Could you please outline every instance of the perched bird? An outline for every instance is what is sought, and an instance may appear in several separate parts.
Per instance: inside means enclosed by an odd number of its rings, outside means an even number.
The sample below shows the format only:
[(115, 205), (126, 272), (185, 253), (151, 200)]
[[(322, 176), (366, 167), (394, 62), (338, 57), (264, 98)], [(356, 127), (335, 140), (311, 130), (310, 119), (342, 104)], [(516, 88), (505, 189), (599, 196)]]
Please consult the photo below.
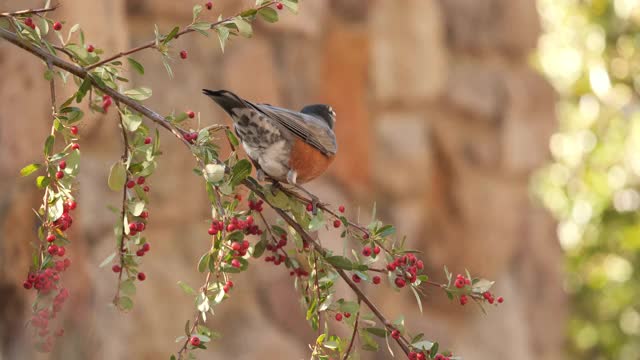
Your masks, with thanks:
[(275, 180), (293, 185), (308, 193), (298, 185), (312, 180), (322, 174), (334, 159), (337, 151), (337, 144), (334, 132), (335, 113), (329, 105), (318, 104), (306, 106), (299, 112), (264, 104), (255, 104), (246, 100), (227, 90), (214, 91), (203, 89), (203, 93), (212, 99), (230, 115), (237, 133), (247, 154), (257, 168), (257, 178), (263, 182), (265, 174)]

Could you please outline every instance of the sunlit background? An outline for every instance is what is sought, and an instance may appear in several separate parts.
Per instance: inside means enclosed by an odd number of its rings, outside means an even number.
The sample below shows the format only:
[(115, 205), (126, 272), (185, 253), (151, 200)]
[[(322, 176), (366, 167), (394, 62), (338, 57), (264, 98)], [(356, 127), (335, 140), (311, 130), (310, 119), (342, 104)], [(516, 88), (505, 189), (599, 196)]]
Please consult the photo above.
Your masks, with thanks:
[(540, 0), (539, 10), (545, 34), (540, 37), (536, 64), (557, 89), (559, 96), (557, 107), (559, 130), (549, 139), (553, 161), (537, 173), (532, 182), (537, 196), (558, 220), (557, 236), (566, 256), (566, 276), (564, 288), (571, 298), (569, 330), (569, 358), (592, 359), (636, 359), (640, 353), (640, 277), (638, 271), (640, 267), (640, 218), (637, 213), (640, 206), (639, 180), (640, 170), (640, 114), (638, 106), (638, 93), (640, 86), (640, 2), (633, 0), (600, 1)]

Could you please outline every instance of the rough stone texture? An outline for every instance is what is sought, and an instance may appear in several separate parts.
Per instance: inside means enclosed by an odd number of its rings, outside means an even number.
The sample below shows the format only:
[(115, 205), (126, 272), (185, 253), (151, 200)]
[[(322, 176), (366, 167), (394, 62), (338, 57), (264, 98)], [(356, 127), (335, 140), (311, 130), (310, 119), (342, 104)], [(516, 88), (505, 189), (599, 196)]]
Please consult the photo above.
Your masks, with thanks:
[[(189, 59), (173, 61), (175, 80), (168, 77), (156, 51), (146, 51), (133, 56), (145, 64), (145, 76), (134, 75), (132, 86), (152, 86), (155, 95), (145, 103), (161, 113), (191, 109), (200, 113), (203, 124), (227, 122), (227, 117), (199, 92), (201, 88), (229, 88), (250, 99), (298, 109), (310, 102), (329, 102), (338, 113), (339, 156), (327, 174), (307, 187), (329, 203), (347, 205), (347, 215), (367, 221), (374, 201), (384, 222), (394, 222), (411, 247), (422, 251), (432, 278), (440, 280), (444, 263), (455, 273), (468, 268), (475, 274), (498, 280), (496, 291), (508, 300), (485, 316), (474, 307), (461, 308), (433, 289), (427, 289), (424, 314), (420, 314), (411, 293), (394, 293), (386, 287), (364, 286), (391, 319), (403, 313), (411, 330), (421, 331), (469, 359), (561, 360), (566, 305), (562, 288), (561, 255), (550, 218), (528, 200), (527, 175), (546, 158), (548, 136), (554, 125), (554, 94), (547, 82), (527, 66), (526, 55), (533, 50), (540, 30), (533, 0), (433, 0), (379, 1), (334, 0), (303, 2), (299, 17), (280, 11), (282, 22), (275, 25), (259, 22), (253, 39), (233, 38), (222, 55), (216, 39), (193, 35), (178, 38), (172, 51), (189, 50)], [(192, 158), (167, 134), (161, 133), (163, 154), (158, 170), (149, 181), (152, 191), (148, 236), (154, 248), (143, 263), (149, 278), (136, 294), (136, 307), (128, 314), (119, 314), (107, 306), (116, 285), (110, 270), (96, 268), (115, 246), (111, 228), (115, 217), (104, 207), (119, 200), (105, 185), (109, 165), (120, 156), (121, 146), (113, 115), (87, 115), (81, 124), (82, 162), (78, 197), (80, 205), (72, 233), (72, 268), (65, 280), (73, 296), (63, 316), (68, 332), (52, 359), (158, 359), (177, 349), (172, 339), (181, 334), (184, 322), (192, 317), (192, 302), (175, 284), (179, 279), (195, 286), (203, 281), (194, 266), (207, 245), (204, 221), (209, 213), (201, 180), (191, 174)], [(42, 78), (42, 64), (19, 49), (0, 41), (0, 150), (6, 156), (0, 157), (0, 235), (0, 359), (34, 359), (22, 328), (31, 298), (21, 288), (36, 224), (31, 210), (41, 200), (30, 179), (17, 178), (19, 168), (37, 159), (49, 126), (48, 84)], [(216, 342), (202, 358), (273, 359), (308, 358), (307, 344), (317, 336), (308, 328), (288, 274), (278, 268), (258, 264), (247, 273), (235, 277), (234, 300), (225, 304), (209, 324), (224, 333), (224, 340)], [(146, 0), (66, 0), (55, 16), (72, 24), (80, 22), (91, 42), (112, 51), (123, 50), (151, 39), (155, 23), (163, 30), (190, 22), (192, 1)], [(215, 0), (215, 11), (203, 13), (210, 18), (235, 12), (254, 1)], [(318, 235), (324, 245), (338, 252), (344, 247), (335, 229)], [(2, 1), (2, 10), (39, 6), (40, 1)], [(387, 359), (389, 354), (363, 355), (363, 359)], [(339, 296), (351, 296), (343, 285), (338, 290)], [(71, 91), (58, 86), (62, 95)]]

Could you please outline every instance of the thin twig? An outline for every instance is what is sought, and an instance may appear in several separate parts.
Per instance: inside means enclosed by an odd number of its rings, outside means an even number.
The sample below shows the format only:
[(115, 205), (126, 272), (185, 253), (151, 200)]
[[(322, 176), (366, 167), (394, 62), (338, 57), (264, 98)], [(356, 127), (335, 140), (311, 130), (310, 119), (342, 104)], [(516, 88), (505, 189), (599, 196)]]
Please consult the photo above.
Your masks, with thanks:
[(356, 314), (354, 325), (354, 329), (352, 334), (348, 348), (344, 355), (343, 360), (347, 360), (351, 351), (357, 335), (358, 329), (358, 325), (360, 313), (360, 307), (361, 301), (359, 298), (358, 303), (358, 310)]
[(11, 17), (24, 15), (42, 13), (49, 12), (57, 9), (60, 5), (61, 4), (57, 4), (53, 6), (46, 8), (31, 9), (21, 10), (13, 12), (6, 12), (0, 13), (0, 17)]
[[(125, 266), (126, 246), (125, 242), (128, 238), (125, 233), (124, 222), (126, 214), (127, 186), (125, 181), (122, 193), (122, 204), (120, 217), (119, 221), (122, 222), (123, 226), (120, 242), (119, 254), (120, 266), (120, 271), (118, 275), (118, 281), (113, 301), (113, 303), (117, 308), (120, 298), (120, 291), (122, 280), (122, 275), (125, 270)], [(127, 161), (129, 152), (129, 146), (128, 139), (125, 128), (119, 103), (117, 103), (119, 123), (122, 131), (123, 145), (123, 154), (121, 158), (124, 164)]]
[[(156, 42), (157, 41), (153, 40), (147, 43), (136, 47), (129, 50), (120, 52), (87, 67), (86, 66), (86, 70), (91, 70), (122, 57), (138, 52), (145, 49), (152, 48), (156, 48)], [(239, 16), (240, 13), (220, 20), (215, 22), (211, 23), (210, 28), (211, 30), (217, 26), (230, 21)], [(182, 35), (196, 31), (189, 27), (188, 27), (183, 30), (178, 32), (174, 37), (177, 38)], [(272, 1), (254, 9), (259, 10), (268, 7), (276, 3), (275, 1)]]

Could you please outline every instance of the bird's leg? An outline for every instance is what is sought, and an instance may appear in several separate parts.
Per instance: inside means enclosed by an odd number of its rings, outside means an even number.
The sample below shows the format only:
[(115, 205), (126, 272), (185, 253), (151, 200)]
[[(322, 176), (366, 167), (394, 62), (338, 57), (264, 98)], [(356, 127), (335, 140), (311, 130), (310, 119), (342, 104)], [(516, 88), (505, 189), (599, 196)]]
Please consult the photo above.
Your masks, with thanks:
[(256, 177), (259, 182), (264, 182), (265, 180), (265, 175), (264, 171), (260, 168), (257, 168), (256, 173)]
[(294, 170), (290, 170), (287, 174), (287, 181), (289, 184), (302, 191), (310, 197), (312, 206), (312, 214), (315, 215), (317, 214), (317, 204), (319, 203), (319, 199), (314, 195), (301, 186), (297, 184), (296, 179), (297, 181), (297, 172)]

